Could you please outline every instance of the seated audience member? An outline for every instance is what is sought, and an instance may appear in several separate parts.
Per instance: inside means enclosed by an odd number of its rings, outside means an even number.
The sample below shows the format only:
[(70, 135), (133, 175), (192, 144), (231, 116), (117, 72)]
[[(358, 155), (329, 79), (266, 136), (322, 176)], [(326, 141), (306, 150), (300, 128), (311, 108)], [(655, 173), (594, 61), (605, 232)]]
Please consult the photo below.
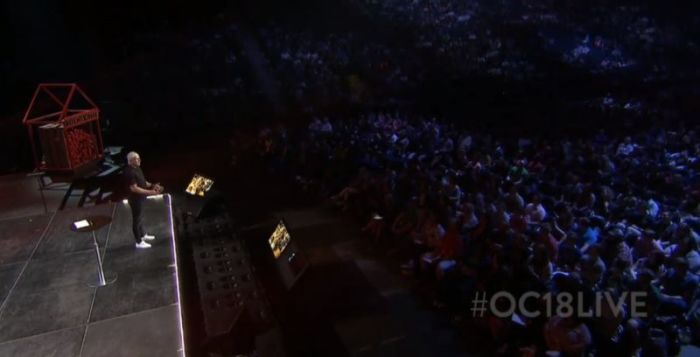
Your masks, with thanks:
[[(371, 219), (364, 229), (377, 241), (388, 232), (396, 240), (393, 249), (409, 242), (412, 260), (401, 266), (406, 270), (434, 273), (437, 278), (423, 281), (433, 287), (449, 306), (459, 307), (466, 294), (477, 289), (519, 291), (536, 288), (552, 292), (562, 291), (555, 280), (563, 275), (571, 282), (566, 291), (607, 292), (616, 296), (630, 290), (649, 293), (648, 316), (667, 315), (682, 322), (700, 312), (700, 289), (696, 289), (700, 269), (699, 238), (694, 229), (700, 222), (695, 213), (700, 198), (685, 193), (700, 189), (700, 185), (690, 183), (688, 178), (697, 176), (698, 162), (690, 163), (690, 156), (667, 154), (657, 146), (674, 145), (669, 153), (688, 151), (694, 141), (668, 140), (663, 145), (650, 143), (642, 134), (634, 140), (651, 149), (635, 144), (630, 137), (616, 143), (612, 135), (597, 141), (591, 138), (564, 139), (556, 142), (526, 138), (529, 144), (514, 152), (515, 144), (487, 135), (469, 134), (469, 144), (464, 144), (465, 134), (436, 119), (410, 122), (400, 114), (370, 113), (357, 122), (335, 122), (330, 133), (318, 135), (326, 119), (314, 121), (308, 130), (307, 167), (312, 170), (317, 157), (317, 173), (328, 174), (319, 168), (340, 158), (351, 167), (334, 172), (332, 187), (346, 187), (332, 198), (340, 205), (362, 208), (350, 213), (363, 218), (374, 209), (384, 220)], [(506, 343), (516, 336), (506, 330), (492, 334), (502, 354), (518, 351), (518, 345), (535, 351), (556, 350), (565, 355), (578, 355), (592, 351), (602, 354), (631, 354), (643, 347), (652, 319), (606, 315), (584, 321), (556, 317), (539, 323), (545, 336), (531, 336), (527, 342)], [(511, 322), (494, 319), (494, 326), (508, 326)], [(373, 167), (374, 175), (358, 167)], [(345, 147), (346, 155), (338, 154), (337, 147)], [(521, 197), (530, 197), (526, 205)], [(446, 230), (440, 224), (450, 222)]]
[(634, 245), (633, 252), (633, 259), (638, 260), (644, 258), (648, 258), (655, 252), (664, 250), (659, 241), (655, 240), (656, 234), (653, 230), (645, 230), (641, 236), (641, 237), (637, 239)]
[(544, 329), (544, 334), (548, 351), (559, 351), (566, 356), (584, 356), (587, 349), (592, 343), (592, 337), (590, 331), (586, 325), (575, 317), (560, 317), (554, 314), (546, 323)]
[(534, 194), (530, 203), (529, 202), (525, 208), (525, 211), (529, 222), (534, 223), (539, 223), (543, 221), (547, 216), (546, 209), (542, 206), (540, 197), (538, 194)]

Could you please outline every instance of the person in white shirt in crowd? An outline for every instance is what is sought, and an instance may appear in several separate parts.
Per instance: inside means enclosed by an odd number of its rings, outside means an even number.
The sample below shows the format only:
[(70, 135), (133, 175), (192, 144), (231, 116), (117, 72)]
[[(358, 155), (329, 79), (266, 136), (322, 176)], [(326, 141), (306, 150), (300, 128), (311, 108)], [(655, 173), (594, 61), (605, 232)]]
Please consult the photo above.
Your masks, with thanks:
[(525, 208), (526, 215), (529, 223), (539, 223), (543, 221), (547, 217), (547, 213), (545, 209), (541, 203), (541, 199), (540, 195), (536, 194), (532, 196), (532, 200)]
[(631, 155), (633, 153), (637, 146), (632, 142), (631, 137), (627, 136), (622, 143), (620, 143), (618, 147), (617, 152), (618, 155), (627, 156)]
[(461, 137), (458, 147), (458, 148), (460, 152), (466, 152), (470, 151), (472, 144), (472, 139), (471, 135), (466, 134)]
[(314, 118), (309, 125), (308, 130), (313, 133), (318, 132), (321, 130), (322, 124), (319, 118)]
[(330, 121), (327, 117), (325, 117), (322, 122), (320, 128), (320, 132), (327, 134), (329, 134), (333, 132), (333, 127)]

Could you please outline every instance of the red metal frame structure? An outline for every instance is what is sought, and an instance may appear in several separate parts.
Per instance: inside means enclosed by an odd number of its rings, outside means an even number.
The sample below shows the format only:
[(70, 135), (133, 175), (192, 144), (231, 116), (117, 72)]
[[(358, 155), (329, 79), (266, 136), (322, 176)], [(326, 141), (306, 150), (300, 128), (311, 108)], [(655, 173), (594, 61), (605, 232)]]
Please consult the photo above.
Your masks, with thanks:
[[(36, 169), (40, 171), (73, 171), (94, 160), (103, 158), (103, 144), (99, 120), (99, 109), (76, 83), (43, 83), (38, 85), (30, 104), (23, 118), (23, 123), (27, 128), (32, 148)], [(64, 154), (67, 159), (64, 164), (58, 165), (46, 162), (42, 158), (49, 148), (43, 147), (37, 142), (38, 128), (48, 124), (54, 124), (61, 130), (63, 147), (58, 150), (65, 150)], [(90, 140), (92, 148), (87, 148), (90, 153), (88, 159), (82, 154), (80, 160), (75, 160), (75, 153), (70, 150), (81, 150), (86, 151), (84, 145), (78, 149), (69, 147), (70, 140), (66, 140), (68, 134), (77, 129), (94, 140)]]

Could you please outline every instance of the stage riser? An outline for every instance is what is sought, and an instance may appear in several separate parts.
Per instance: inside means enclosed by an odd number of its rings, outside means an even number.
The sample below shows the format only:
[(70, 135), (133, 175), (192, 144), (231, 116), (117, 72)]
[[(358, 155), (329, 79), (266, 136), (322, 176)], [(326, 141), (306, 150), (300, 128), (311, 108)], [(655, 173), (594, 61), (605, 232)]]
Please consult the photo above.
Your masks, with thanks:
[(184, 240), (191, 246), (194, 267), (206, 334), (209, 341), (225, 340), (224, 336), (246, 335), (251, 337), (245, 341), (235, 339), (238, 346), (233, 346), (234, 342), (230, 342), (229, 350), (241, 352), (250, 352), (241, 350), (241, 346), (250, 346), (256, 334), (250, 335), (251, 331), (265, 331), (274, 324), (266, 298), (257, 281), (254, 268), (244, 241), (235, 234), (230, 219), (224, 213), (200, 220), (186, 212), (181, 215), (180, 233), (181, 245)]

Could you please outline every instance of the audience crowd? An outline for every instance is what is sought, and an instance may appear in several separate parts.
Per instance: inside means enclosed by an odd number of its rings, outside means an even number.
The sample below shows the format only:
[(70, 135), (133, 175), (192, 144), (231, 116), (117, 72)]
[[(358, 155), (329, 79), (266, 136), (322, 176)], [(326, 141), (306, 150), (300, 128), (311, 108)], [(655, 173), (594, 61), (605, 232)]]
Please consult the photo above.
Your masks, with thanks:
[(476, 1), (402, 1), (398, 0), (380, 1), (361, 1), (368, 14), (380, 21), (411, 30), (416, 36), (413, 46), (435, 54), (454, 71), (455, 75), (488, 75), (521, 80), (533, 77), (536, 73), (535, 60), (536, 56), (528, 56), (533, 45), (528, 39), (518, 35), (517, 30), (506, 26), (494, 26), (495, 23), (505, 23), (505, 15), (512, 15), (510, 6), (495, 7), (488, 3)]
[[(360, 103), (366, 107), (409, 102), (429, 94), (420, 91), (434, 82), (486, 77), (515, 82), (551, 79), (565, 71), (582, 71), (588, 75), (629, 75), (647, 82), (680, 78), (698, 74), (693, 61), (671, 60), (671, 53), (689, 55), (683, 57), (696, 58), (700, 53), (694, 40), (677, 27), (659, 24), (648, 5), (592, 3), (585, 6), (544, 0), (527, 2), (509, 0), (497, 2), (440, 0), (422, 1), (386, 0), (351, 0), (362, 10), (365, 18), (382, 32), (360, 27), (335, 31), (315, 30), (309, 24), (281, 25), (274, 22), (258, 27), (257, 34), (275, 79), (279, 82), (287, 99), (304, 107), (321, 107), (338, 102)], [(380, 104), (375, 98), (383, 98)]]
[[(467, 131), (433, 118), (413, 118), (397, 113), (372, 113), (348, 120), (314, 119), (292, 147), (287, 144), (292, 139), (282, 127), (260, 133), (265, 155), (274, 159), (279, 170), (293, 169), (298, 181), (313, 192), (326, 192), (338, 207), (367, 221), (362, 231), (384, 253), (405, 258), (400, 270), (430, 285), (435, 305), (446, 309), (458, 320), (479, 331), (489, 331), (494, 353), (508, 354), (552, 350), (577, 356), (588, 352), (655, 355), (674, 355), (681, 345), (700, 342), (700, 292), (698, 288), (700, 228), (700, 150), (697, 128), (680, 125), (673, 128), (658, 125), (648, 130), (619, 136), (602, 130), (591, 135), (567, 138), (497, 136), (488, 132)], [(584, 299), (572, 306), (593, 307), (596, 292), (625, 300), (621, 314), (605, 303), (601, 313), (590, 317), (542, 317), (518, 321), (487, 314), (482, 318), (470, 318), (469, 303), (477, 292), (495, 293), (506, 290), (518, 298), (527, 292), (559, 294), (565, 292)], [(644, 317), (632, 314), (630, 292), (645, 294)]]
[[(661, 125), (624, 133), (608, 131), (565, 137), (561, 135), (506, 135), (484, 130), (467, 131), (450, 122), (403, 113), (373, 112), (340, 120), (327, 119), (321, 110), (301, 134), (290, 134), (282, 126), (260, 132), (261, 151), (275, 169), (293, 176), (307, 191), (325, 193), (336, 206), (362, 220), (362, 233), (384, 254), (398, 259), (397, 269), (430, 287), (428, 294), (433, 303), (469, 331), (488, 334), (483, 352), (505, 355), (544, 355), (545, 351), (558, 351), (564, 355), (675, 355), (683, 344), (700, 344), (700, 252), (700, 148), (697, 127)], [(353, 0), (388, 33), (377, 36), (353, 31), (321, 34), (272, 25), (259, 29), (258, 36), (275, 75), (290, 98), (303, 103), (327, 103), (347, 97), (364, 108), (389, 107), (396, 96), (421, 87), (435, 78), (495, 77), (518, 81), (547, 78), (560, 69), (555, 63), (586, 71), (587, 75), (640, 74), (645, 81), (664, 80), (696, 71), (679, 61), (669, 62), (667, 51), (684, 50), (697, 55), (696, 44), (669, 26), (661, 26), (645, 5), (588, 4), (584, 7), (547, 1), (526, 2)], [(544, 314), (544, 299), (535, 300), (530, 308), (543, 312), (539, 317), (499, 317), (491, 313), (476, 318), (470, 314), (470, 301), (481, 291), (491, 295), (504, 290), (518, 298), (530, 292), (574, 295), (573, 307), (596, 308), (596, 293), (624, 301), (620, 313), (608, 301), (591, 316), (558, 316)], [(632, 95), (610, 94), (587, 102), (607, 116), (659, 117), (657, 109)], [(644, 316), (639, 315), (630, 293), (644, 294)]]
[[(425, 1), (393, 1), (357, 0), (366, 8), (368, 13), (383, 21), (401, 25), (416, 30), (420, 39), (418, 45), (428, 46), (441, 53), (445, 53), (462, 70), (508, 76), (514, 78), (527, 78), (535, 73), (536, 56), (532, 54), (532, 49), (541, 46), (557, 54), (566, 63), (583, 67), (594, 73), (607, 73), (626, 69), (637, 65), (647, 73), (647, 79), (668, 78), (668, 65), (664, 53), (682, 48), (697, 56), (698, 49), (694, 39), (684, 35), (676, 28), (668, 25), (662, 26), (655, 20), (654, 11), (648, 4), (595, 2), (578, 3), (574, 2), (556, 2), (545, 0), (523, 2), (509, 0), (492, 2), (439, 0)], [(533, 43), (531, 39), (518, 35), (533, 29), (537, 32), (539, 43)], [(675, 66), (674, 73), (678, 75), (682, 72)], [(689, 21), (696, 26), (698, 18)], [(690, 65), (684, 69), (694, 70)]]
[[(645, 81), (670, 80), (671, 74), (683, 79), (698, 73), (693, 58), (700, 54), (696, 41), (677, 25), (661, 24), (648, 5), (596, 2), (584, 5), (543, 0), (525, 2), (510, 0), (492, 2), (441, 0), (402, 1), (348, 0), (350, 5), (359, 9), (364, 18), (353, 27), (333, 30), (317, 28), (310, 23), (293, 24), (267, 19), (262, 24), (248, 24), (244, 30), (222, 18), (209, 29), (193, 34), (138, 33), (130, 46), (131, 50), (154, 44), (115, 69), (110, 78), (102, 80), (105, 98), (129, 96), (133, 100), (127, 104), (137, 117), (149, 118), (158, 125), (210, 123), (257, 113), (265, 106), (263, 98), (275, 95), (255, 81), (250, 62), (264, 59), (250, 56), (242, 45), (240, 33), (250, 31), (259, 42), (271, 77), (279, 83), (285, 98), (313, 113), (334, 103), (351, 103), (363, 108), (402, 107), (419, 99), (442, 95), (431, 88), (455, 90), (450, 81), (494, 77), (504, 81), (539, 83), (562, 75), (562, 71), (583, 69), (594, 74), (630, 74)], [(145, 65), (155, 61), (159, 66)]]
[(358, 33), (337, 33), (318, 35), (308, 31), (290, 31), (277, 26), (270, 26), (259, 30), (259, 36), (268, 58), (272, 72), (281, 85), (285, 95), (298, 103), (319, 106), (327, 105), (339, 100), (348, 100), (355, 103), (362, 101), (365, 105), (372, 95), (387, 98), (415, 87), (418, 79), (423, 79), (425, 71), (418, 60), (413, 54), (400, 46), (387, 44), (367, 38)]

